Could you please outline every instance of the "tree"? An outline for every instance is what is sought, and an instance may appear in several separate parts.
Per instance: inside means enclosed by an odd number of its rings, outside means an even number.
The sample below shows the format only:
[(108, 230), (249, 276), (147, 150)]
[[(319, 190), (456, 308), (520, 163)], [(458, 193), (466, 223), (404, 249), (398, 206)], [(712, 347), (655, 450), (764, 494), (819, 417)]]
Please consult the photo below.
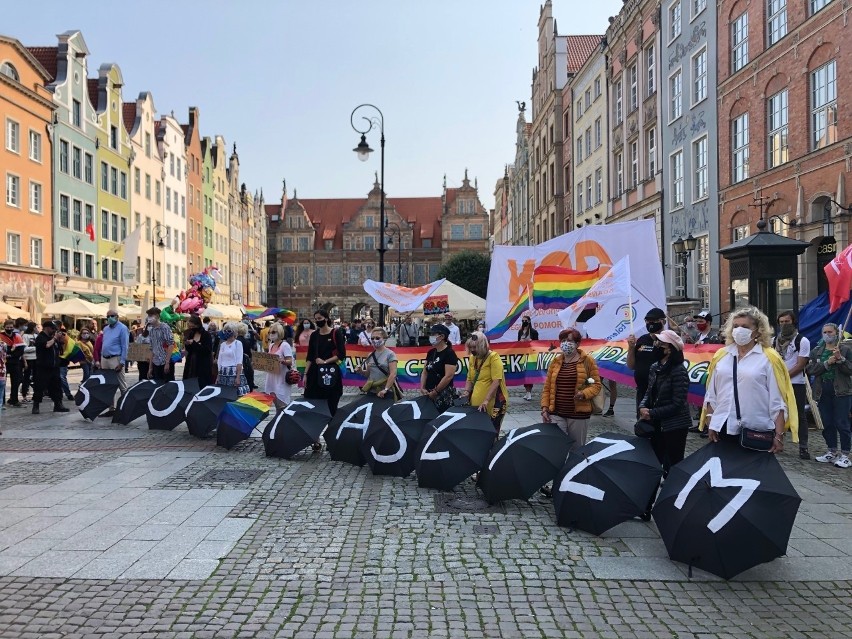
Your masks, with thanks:
[(438, 273), (438, 278), (444, 278), (480, 297), (485, 298), (487, 294), (488, 282), (491, 262), (490, 256), (470, 251), (464, 251), (453, 256), (442, 265)]

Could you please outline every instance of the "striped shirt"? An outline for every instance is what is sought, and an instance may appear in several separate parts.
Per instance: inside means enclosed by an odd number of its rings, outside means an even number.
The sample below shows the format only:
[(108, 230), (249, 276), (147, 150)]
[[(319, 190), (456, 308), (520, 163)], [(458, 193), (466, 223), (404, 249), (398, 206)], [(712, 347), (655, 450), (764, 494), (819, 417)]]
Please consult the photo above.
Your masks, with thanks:
[(167, 324), (162, 323), (157, 326), (148, 329), (152, 353), (152, 364), (161, 366), (171, 359), (172, 346), (174, 341), (171, 329)]
[(579, 415), (576, 410), (574, 397), (577, 391), (578, 381), (578, 362), (563, 362), (556, 378), (554, 387), (555, 401), (555, 414), (561, 417), (569, 418), (588, 417), (586, 414)]

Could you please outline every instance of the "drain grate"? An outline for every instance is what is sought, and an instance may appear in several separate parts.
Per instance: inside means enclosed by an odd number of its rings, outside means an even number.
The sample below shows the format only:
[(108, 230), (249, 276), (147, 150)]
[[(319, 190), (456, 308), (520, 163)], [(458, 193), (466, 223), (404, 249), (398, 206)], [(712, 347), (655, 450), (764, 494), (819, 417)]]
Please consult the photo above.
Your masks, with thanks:
[(499, 529), (497, 525), (483, 524), (479, 525), (473, 525), (473, 532), (476, 534), (490, 535), (494, 535), (498, 533)]
[(435, 495), (434, 498), (436, 512), (452, 514), (467, 513), (484, 513), (505, 512), (503, 506), (500, 504), (491, 505), (485, 500), (475, 496), (457, 495)]
[(260, 470), (243, 470), (221, 469), (207, 471), (197, 479), (202, 482), (242, 483), (251, 483), (260, 477), (266, 471)]

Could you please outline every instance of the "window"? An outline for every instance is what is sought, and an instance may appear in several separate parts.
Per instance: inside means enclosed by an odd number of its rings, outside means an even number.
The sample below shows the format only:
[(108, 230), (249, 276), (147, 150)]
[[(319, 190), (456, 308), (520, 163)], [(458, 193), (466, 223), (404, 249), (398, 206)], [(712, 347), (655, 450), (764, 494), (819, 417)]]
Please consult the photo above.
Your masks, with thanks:
[(774, 44), (786, 35), (787, 31), (787, 27), (786, 0), (768, 0), (767, 5), (767, 12), (769, 16), (767, 28), (768, 33), (767, 36), (769, 46)]
[(40, 268), (42, 265), (42, 240), (39, 238), (30, 238), (30, 266)]
[(94, 159), (92, 155), (87, 152), (84, 156), (84, 178), (86, 183), (93, 185), (93, 167)]
[(577, 213), (580, 214), (584, 209), (584, 198), (583, 183), (578, 181), (577, 188)]
[(591, 155), (592, 149), (592, 139), (591, 126), (585, 130), (585, 156), (587, 157)]
[(616, 195), (620, 195), (624, 192), (623, 171), (623, 154), (618, 152), (615, 156), (615, 185)]
[(592, 177), (587, 175), (586, 182), (586, 205), (587, 209), (593, 207), (592, 192)]
[(832, 0), (810, 0), (810, 4), (811, 14), (815, 14), (816, 13), (829, 4)]
[(583, 140), (581, 135), (577, 139), (577, 145), (575, 162), (578, 164), (582, 162), (583, 156)]
[(692, 16), (694, 17), (701, 13), (706, 7), (706, 0), (693, 0), (693, 9)]
[(483, 239), (483, 228), (481, 224), (471, 224), (469, 228), (469, 239), (478, 240)]
[(811, 73), (811, 97), (812, 146), (814, 150), (822, 148), (837, 141), (837, 96), (836, 73), (836, 61), (832, 60)]
[(172, 210), (171, 205), (171, 188), (167, 186), (166, 189), (166, 195), (165, 204), (167, 212)]
[(464, 240), (464, 226), (460, 225), (452, 224), (451, 227), (451, 235), (450, 240)]
[(78, 276), (81, 274), (82, 264), (82, 253), (75, 251), (72, 255), (73, 269), (73, 273)]
[(630, 164), (631, 162), (630, 186), (635, 187), (639, 182), (639, 152), (638, 141), (634, 140), (630, 145)]
[(161, 203), (161, 184), (159, 180), (155, 180), (155, 203), (158, 205), (162, 204)]
[(21, 257), (20, 252), (20, 235), (15, 233), (7, 233), (6, 262), (10, 264), (20, 264)]
[(670, 107), (669, 120), (673, 121), (682, 116), (682, 71), (678, 70), (669, 78), (670, 86)]
[(82, 121), (82, 115), (81, 102), (75, 99), (72, 102), (72, 110), (71, 114), (73, 126), (77, 127), (81, 127)]
[(602, 168), (597, 168), (595, 172), (595, 200), (596, 204), (600, 204), (602, 201)]
[(111, 260), (111, 279), (114, 281), (118, 281), (119, 277), (118, 273), (119, 269), (118, 270), (119, 262), (116, 260)]
[(684, 203), (684, 185), (683, 162), (683, 152), (680, 150), (671, 155), (671, 208), (675, 209), (683, 207)]
[(141, 195), (141, 172), (139, 168), (134, 168), (134, 192)]
[(17, 122), (7, 119), (6, 122), (6, 149), (15, 153), (20, 153), (20, 127)]
[(12, 79), (12, 80), (19, 81), (19, 75), (17, 71), (11, 63), (5, 62), (0, 66), (0, 74), (4, 75)]
[(114, 213), (111, 216), (111, 239), (114, 243), (119, 241), (119, 236), (118, 215)]
[(656, 87), (655, 78), (655, 49), (652, 43), (645, 51), (645, 56), (647, 76), (647, 96), (652, 95), (655, 91)]
[(40, 163), (42, 159), (42, 135), (39, 133), (30, 129), (29, 134), (29, 158), (32, 160)]
[(692, 103), (696, 104), (707, 98), (708, 87), (707, 78), (707, 49), (705, 48), (692, 58), (692, 66), (693, 88)]
[(749, 174), (749, 128), (748, 113), (745, 113), (733, 120), (732, 125), (733, 154), (732, 161), (732, 183), (737, 183), (747, 178)]
[(120, 240), (123, 241), (127, 238), (127, 217), (120, 217)]
[(30, 181), (30, 211), (34, 213), (42, 213), (42, 185), (39, 183)]
[(632, 112), (638, 108), (638, 71), (637, 64), (634, 63), (629, 69), (628, 76), (630, 85), (629, 104), (629, 111)]
[(6, 179), (6, 205), (12, 207), (20, 207), (20, 179), (18, 176), (7, 174)]
[(582, 104), (582, 100), (578, 99), (576, 103), (576, 107), (575, 110), (576, 114), (576, 118), (578, 121), (581, 117), (583, 112)]
[(595, 121), (594, 126), (595, 144), (595, 148), (599, 148), (602, 144), (602, 122), (599, 116)]
[(114, 167), (110, 167), (110, 191), (112, 195), (118, 195), (119, 191), (118, 186), (118, 170)]
[(422, 244), (422, 248), (432, 248), (432, 239), (430, 238), (425, 238), (421, 240)]
[(175, 175), (175, 156), (170, 152), (169, 151), (170, 171), (170, 175), (173, 176)]
[(619, 79), (615, 84), (614, 89), (614, 119), (616, 124), (622, 122), (623, 118), (622, 110), (623, 92), (623, 87), (622, 80)]
[(651, 178), (656, 174), (656, 133), (654, 127), (647, 132), (647, 151), (648, 155), (647, 162), (648, 177)]
[(176, 168), (177, 176), (179, 179), (184, 177), (182, 173), (181, 172), (181, 161), (180, 157), (176, 157)]
[(70, 253), (68, 249), (60, 249), (60, 271), (66, 275), (70, 273)]
[(114, 125), (110, 125), (110, 148), (117, 150), (118, 148), (118, 128)]
[(65, 195), (60, 195), (59, 200), (59, 223), (62, 228), (70, 228), (70, 222), (69, 218), (70, 214), (70, 198)]
[(678, 0), (669, 7), (669, 17), (670, 21), (669, 36), (669, 40), (673, 40), (681, 34), (681, 5), (679, 0)]
[(166, 285), (169, 287), (173, 286), (172, 285), (172, 268), (171, 264), (166, 264)]
[(696, 201), (708, 197), (708, 138), (705, 136), (693, 143), (693, 165), (694, 169), (693, 192), (693, 200)]
[(101, 231), (101, 235), (102, 239), (109, 240), (109, 213), (106, 209), (102, 210)]
[(732, 50), (732, 72), (736, 72), (743, 68), (748, 62), (749, 58), (748, 53), (748, 14), (745, 12), (733, 20), (732, 28), (732, 34), (731, 38)]
[(86, 230), (91, 226), (93, 230), (91, 231), (94, 236), (94, 207), (90, 204), (85, 204), (85, 225), (84, 230)]
[(584, 96), (585, 104), (585, 109), (587, 110), (591, 107), (592, 101), (591, 93), (591, 89), (589, 88), (590, 89), (586, 89)]
[(85, 254), (85, 278), (94, 278), (94, 256), (90, 254)]
[(151, 158), (151, 136), (149, 132), (144, 133), (144, 150), (146, 157)]
[(148, 173), (145, 176), (145, 196), (149, 201), (151, 198), (151, 177)]
[(101, 189), (105, 192), (109, 192), (109, 167), (105, 162), (101, 162)]
[(74, 231), (79, 232), (83, 232), (82, 207), (82, 201), (75, 199), (72, 203), (72, 227)]
[(709, 308), (710, 304), (710, 257), (709, 236), (704, 235), (697, 238), (698, 240), (696, 248), (696, 260), (697, 274), (696, 279), (697, 293), (698, 297), (701, 301), (701, 308)]
[(62, 173), (69, 174), (69, 154), (70, 150), (69, 143), (64, 140), (60, 140), (59, 147), (59, 169)]
[(773, 168), (788, 162), (788, 92), (786, 89), (768, 98), (768, 167)]

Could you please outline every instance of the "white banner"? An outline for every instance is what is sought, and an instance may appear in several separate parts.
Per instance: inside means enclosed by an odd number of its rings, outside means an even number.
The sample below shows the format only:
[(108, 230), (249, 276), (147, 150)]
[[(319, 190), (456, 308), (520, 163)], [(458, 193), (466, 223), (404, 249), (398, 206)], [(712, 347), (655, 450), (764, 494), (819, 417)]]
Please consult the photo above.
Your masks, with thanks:
[(124, 284), (130, 286), (138, 284), (137, 261), (142, 229), (140, 225), (126, 237), (124, 241), (124, 258), (122, 274), (122, 280)]
[(414, 288), (409, 288), (385, 282), (377, 282), (373, 280), (366, 280), (363, 285), (364, 291), (376, 301), (389, 307), (401, 313), (416, 311), (424, 302), (429, 297), (447, 280), (442, 279), (426, 285)]
[(613, 299), (629, 299), (631, 291), (631, 277), (629, 256), (625, 256), (598, 280), (583, 297), (563, 310), (559, 311), (558, 316), (564, 328), (575, 325), (579, 317), (588, 306), (595, 305), (599, 308), (606, 302)]
[[(633, 320), (639, 319), (639, 325), (635, 326), (637, 334), (645, 329), (641, 319), (650, 307), (666, 308), (665, 289), (657, 242), (655, 221), (651, 220), (605, 225), (590, 225), (535, 246), (496, 246), (493, 251), (487, 298), (486, 324), (489, 331), (504, 321), (518, 300), (533, 284), (535, 267), (554, 266), (580, 271), (590, 271), (600, 267), (601, 278), (623, 258), (629, 256), (632, 267), (631, 284), (634, 293)], [(541, 340), (555, 340), (563, 326), (558, 314), (563, 308), (532, 309), (532, 320)], [(629, 300), (626, 295), (623, 299), (614, 298), (607, 302), (598, 310), (598, 314), (605, 312), (608, 320), (602, 315), (592, 327), (597, 331), (601, 328), (595, 324), (610, 321), (614, 327), (620, 323), (612, 319), (622, 305), (628, 305)], [(520, 324), (520, 318), (495, 341), (515, 341)]]

